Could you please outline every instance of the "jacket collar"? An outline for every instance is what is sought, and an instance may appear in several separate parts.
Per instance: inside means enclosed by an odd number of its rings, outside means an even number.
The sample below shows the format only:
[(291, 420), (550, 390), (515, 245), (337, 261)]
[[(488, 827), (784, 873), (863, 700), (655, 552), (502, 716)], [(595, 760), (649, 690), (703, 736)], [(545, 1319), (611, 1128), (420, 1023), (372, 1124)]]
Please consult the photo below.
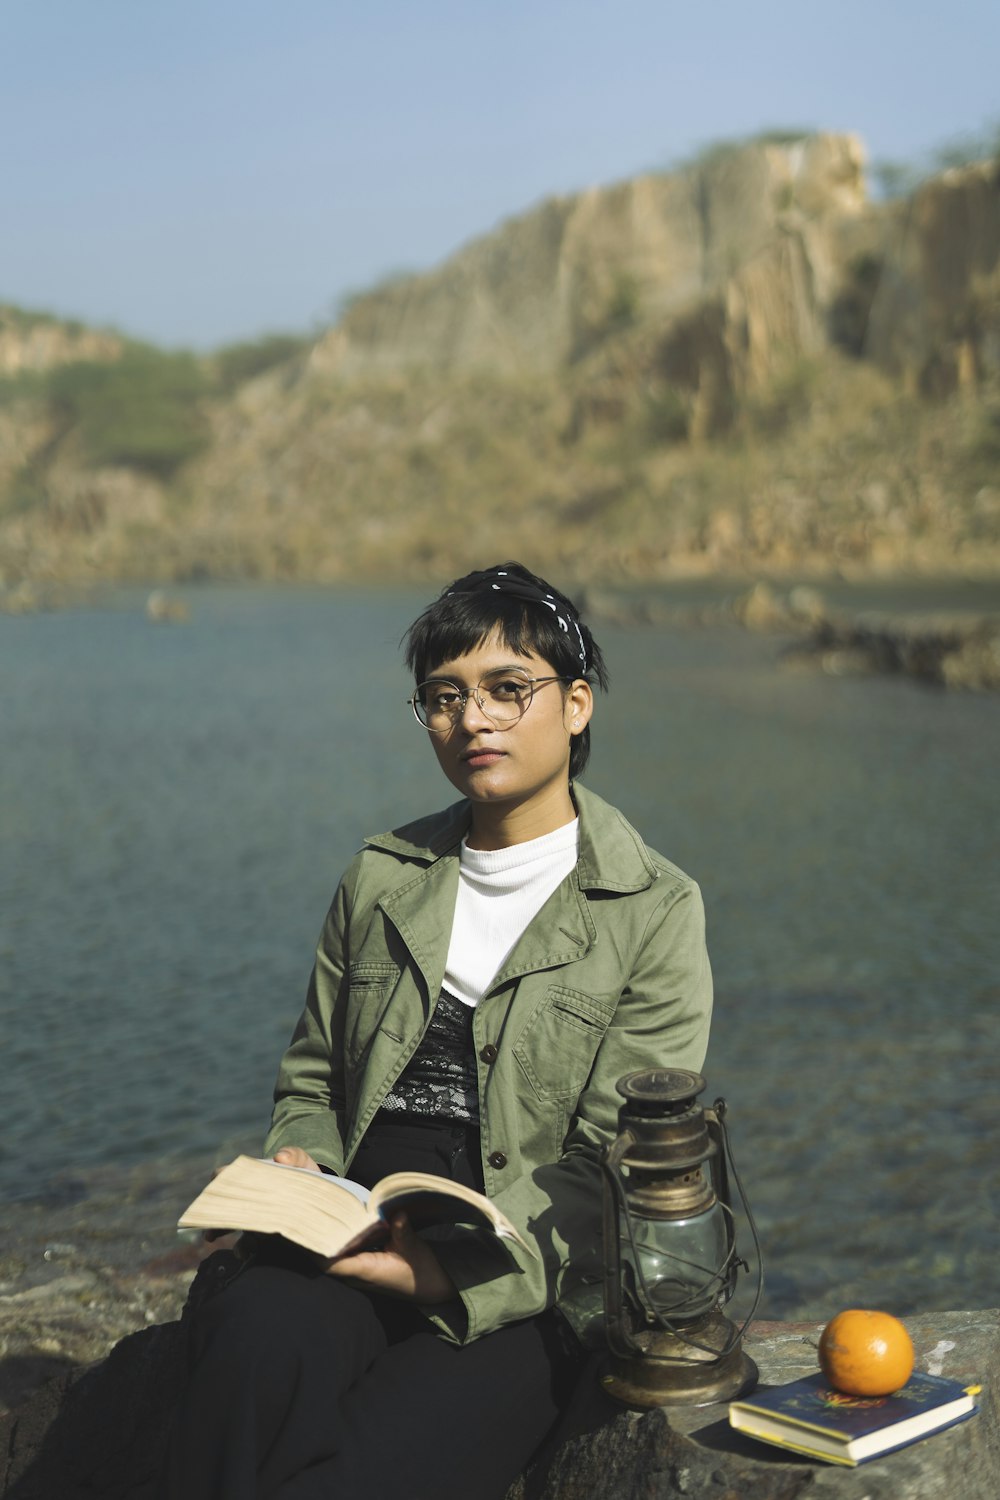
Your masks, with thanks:
[[(640, 836), (622, 814), (596, 794), (575, 783), (571, 787), (580, 822), (580, 846), (577, 870), (581, 889), (602, 889), (623, 893), (645, 890), (659, 874)], [(411, 860), (430, 865), (443, 858), (458, 857), (461, 841), (471, 826), (471, 805), (464, 800), (440, 812), (390, 832), (365, 838), (365, 844)]]
[[(574, 785), (573, 793), (580, 819), (580, 850), (574, 880), (563, 881), (545, 904), (545, 921), (529, 923), (493, 983), (494, 990), (523, 974), (573, 962), (589, 954), (598, 936), (584, 891), (596, 888), (623, 894), (647, 889), (659, 873), (638, 834), (617, 810), (592, 793)], [(381, 897), (378, 903), (398, 931), (422, 973), (430, 996), (438, 995), (444, 977), (451, 917), (458, 885), (460, 844), (471, 823), (470, 805), (464, 801), (437, 815), (366, 840), (367, 845), (398, 857), (404, 865), (418, 866), (411, 876)]]

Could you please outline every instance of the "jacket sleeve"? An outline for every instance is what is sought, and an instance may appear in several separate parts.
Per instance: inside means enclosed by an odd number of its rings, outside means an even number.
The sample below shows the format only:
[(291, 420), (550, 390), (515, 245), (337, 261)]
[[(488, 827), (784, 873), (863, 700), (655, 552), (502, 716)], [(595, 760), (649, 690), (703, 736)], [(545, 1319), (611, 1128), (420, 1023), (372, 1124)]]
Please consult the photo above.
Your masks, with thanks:
[(309, 985), (305, 1006), (279, 1068), (271, 1124), (264, 1146), (264, 1155), (271, 1155), (283, 1145), (304, 1147), (319, 1164), (342, 1176), (344, 1172), (344, 1134), (346, 1093), (343, 1036), (349, 926), (354, 873), (353, 866), (341, 882), (324, 924)]
[(462, 1307), (427, 1311), (443, 1333), (458, 1342), (466, 1342), (507, 1323), (533, 1315), (577, 1288), (601, 1280), (603, 1260), (601, 1236), (602, 1181), (599, 1163), (602, 1150), (615, 1136), (621, 1098), (615, 1086), (618, 1079), (631, 1071), (652, 1066), (701, 1070), (705, 1056), (712, 1008), (712, 981), (705, 941), (704, 911), (698, 886), (691, 882), (668, 891), (653, 910), (637, 949), (612, 1020), (598, 1050), (587, 1084), (578, 1098), (559, 1160), (535, 1168), (495, 1195), (494, 1202), (538, 1249), (537, 1260), (507, 1243), (466, 1232), (435, 1247), (460, 1292)]

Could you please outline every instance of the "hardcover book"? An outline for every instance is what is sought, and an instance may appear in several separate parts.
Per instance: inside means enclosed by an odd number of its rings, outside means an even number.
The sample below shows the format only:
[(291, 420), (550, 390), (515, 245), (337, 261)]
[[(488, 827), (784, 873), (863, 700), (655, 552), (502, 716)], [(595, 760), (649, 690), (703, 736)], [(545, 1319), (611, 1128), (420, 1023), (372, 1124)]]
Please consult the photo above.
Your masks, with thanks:
[(971, 1416), (977, 1410), (973, 1395), (975, 1389), (943, 1377), (915, 1372), (901, 1390), (884, 1397), (854, 1397), (834, 1390), (821, 1372), (756, 1394), (753, 1398), (732, 1403), (728, 1412), (731, 1427), (761, 1440), (825, 1461), (852, 1466), (910, 1443)]
[(452, 1223), (484, 1227), (532, 1252), (507, 1218), (483, 1195), (466, 1186), (435, 1175), (416, 1172), (399, 1172), (385, 1177), (371, 1190), (349, 1180), (264, 1159), (240, 1156), (219, 1171), (178, 1220), (178, 1229), (235, 1230), (280, 1235), (329, 1261), (377, 1244), (387, 1236), (387, 1220), (394, 1210), (404, 1209), (417, 1230), (433, 1224)]

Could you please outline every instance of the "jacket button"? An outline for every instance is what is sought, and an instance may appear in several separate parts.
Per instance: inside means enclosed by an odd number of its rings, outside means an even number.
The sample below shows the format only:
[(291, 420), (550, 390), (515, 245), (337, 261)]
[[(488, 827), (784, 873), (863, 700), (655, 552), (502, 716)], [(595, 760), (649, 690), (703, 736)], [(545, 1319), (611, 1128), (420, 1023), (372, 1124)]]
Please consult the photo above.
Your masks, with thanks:
[(498, 1056), (498, 1049), (494, 1044), (490, 1043), (483, 1046), (479, 1054), (481, 1060), (489, 1065), (495, 1062)]
[(504, 1152), (498, 1150), (490, 1153), (487, 1159), (489, 1164), (496, 1169), (501, 1169), (507, 1165), (507, 1158)]

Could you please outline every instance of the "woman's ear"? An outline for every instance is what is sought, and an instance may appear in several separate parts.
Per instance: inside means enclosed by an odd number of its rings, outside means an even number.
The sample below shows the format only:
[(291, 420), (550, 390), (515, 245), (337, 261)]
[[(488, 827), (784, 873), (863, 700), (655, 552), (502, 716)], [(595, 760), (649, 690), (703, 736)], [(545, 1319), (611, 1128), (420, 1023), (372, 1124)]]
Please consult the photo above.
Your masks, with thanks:
[(593, 712), (594, 702), (592, 690), (589, 683), (585, 679), (579, 678), (572, 683), (566, 695), (565, 706), (566, 721), (571, 735), (581, 734), (589, 722)]

